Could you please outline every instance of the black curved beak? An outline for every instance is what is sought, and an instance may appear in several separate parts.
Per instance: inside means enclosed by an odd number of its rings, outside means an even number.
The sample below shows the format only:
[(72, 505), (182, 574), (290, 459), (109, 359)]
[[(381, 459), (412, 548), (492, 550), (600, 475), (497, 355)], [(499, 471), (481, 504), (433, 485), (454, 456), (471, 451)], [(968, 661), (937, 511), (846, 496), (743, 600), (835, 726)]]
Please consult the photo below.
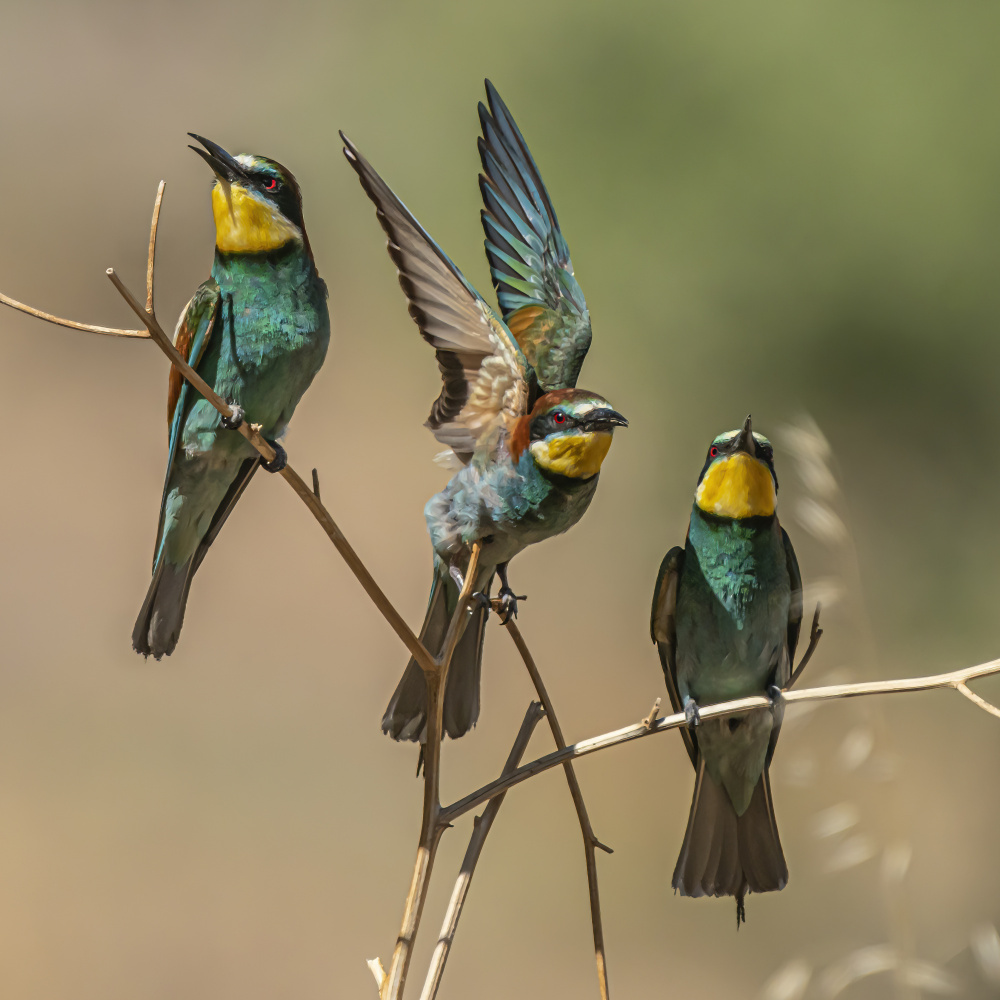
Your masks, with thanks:
[(583, 421), (585, 428), (591, 431), (612, 431), (615, 426), (628, 427), (628, 421), (622, 414), (610, 408), (600, 408), (587, 413)]
[(206, 161), (220, 179), (231, 183), (235, 181), (250, 182), (250, 177), (234, 157), (219, 145), (205, 138), (194, 133), (187, 133), (193, 138), (204, 146), (205, 150), (192, 145), (188, 146)]
[(751, 415), (748, 414), (745, 423), (739, 436), (734, 446), (734, 450), (738, 451), (742, 451), (756, 458), (756, 446), (752, 432)]

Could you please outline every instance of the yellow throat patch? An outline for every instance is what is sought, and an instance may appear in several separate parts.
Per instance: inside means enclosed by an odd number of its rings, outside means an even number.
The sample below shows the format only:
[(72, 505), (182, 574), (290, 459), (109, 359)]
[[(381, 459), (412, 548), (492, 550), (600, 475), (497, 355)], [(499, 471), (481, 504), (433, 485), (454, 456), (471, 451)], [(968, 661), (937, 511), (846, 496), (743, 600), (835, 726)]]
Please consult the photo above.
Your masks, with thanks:
[(612, 433), (605, 431), (594, 431), (568, 434), (536, 441), (530, 445), (530, 451), (536, 463), (544, 470), (560, 475), (575, 478), (588, 478), (598, 473), (612, 441)]
[(776, 507), (776, 494), (773, 477), (765, 464), (743, 452), (738, 452), (724, 460), (715, 462), (709, 469), (699, 485), (695, 495), (697, 505), (704, 512), (723, 517), (738, 519), (773, 515)]
[(302, 232), (280, 213), (276, 207), (255, 197), (238, 183), (226, 184), (218, 180), (212, 190), (212, 203), (217, 235), (216, 246), (221, 251), (229, 253), (245, 253), (262, 252), (276, 249), (295, 239), (302, 241)]

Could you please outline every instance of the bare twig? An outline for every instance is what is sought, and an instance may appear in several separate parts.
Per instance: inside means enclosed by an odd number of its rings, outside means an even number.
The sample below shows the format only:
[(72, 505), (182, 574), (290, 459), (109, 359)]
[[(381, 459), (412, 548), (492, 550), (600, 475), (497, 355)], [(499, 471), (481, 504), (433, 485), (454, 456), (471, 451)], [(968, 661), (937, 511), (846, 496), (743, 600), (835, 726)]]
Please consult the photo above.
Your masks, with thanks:
[[(472, 877), (488, 834), (505, 796), (500, 795), (489, 801), (481, 816), (475, 818), (474, 827), (448, 907), (421, 994), (420, 1000), (432, 1000), (436, 997), (468, 892)], [(529, 706), (509, 756), (501, 774), (508, 774), (518, 766), (537, 723), (545, 713), (540, 703), (532, 702)]]
[[(441, 810), (440, 819), (442, 823), (449, 823), (496, 795), (533, 776), (571, 760), (658, 733), (665, 732), (686, 724), (685, 714), (679, 713), (661, 718), (651, 728), (641, 722), (576, 743), (521, 766), (515, 771), (484, 786)], [(827, 686), (787, 692), (782, 696), (785, 703), (826, 701), (847, 698), (951, 688), (961, 692), (971, 679), (1000, 673), (1000, 659), (974, 666), (930, 676)], [(699, 706), (699, 714), (702, 720), (772, 706), (768, 698), (755, 696), (709, 706)], [(1000, 711), (969, 690), (972, 702), (992, 715)]]
[(1000, 718), (1000, 709), (977, 694), (969, 689), (965, 682), (960, 682), (955, 685), (956, 690), (973, 703), (982, 709), (995, 717)]
[[(318, 498), (289, 464), (280, 473), (312, 513), (371, 599), (415, 659), (426, 669), (433, 661), (430, 655), (383, 592)], [(190, 384), (226, 418), (233, 415), (230, 407), (187, 362), (170, 341), (154, 315), (147, 313), (113, 270), (108, 268), (107, 274), (121, 295), (145, 325), (151, 337)], [(275, 458), (275, 450), (260, 433), (259, 426), (245, 421), (236, 429), (268, 462)]]
[[(608, 853), (612, 853), (611, 849), (599, 841), (593, 831), (580, 785), (571, 762), (567, 759), (563, 765), (568, 786), (577, 814), (584, 846), (598, 981), (602, 1000), (609, 1000), (609, 991), (596, 862), (595, 848), (599, 848)], [(512, 616), (508, 616), (504, 624), (522, 658), (545, 712), (554, 741), (561, 751), (567, 747), (550, 698), (534, 660)]]
[(793, 671), (784, 689), (790, 690), (800, 677), (811, 658), (823, 634), (823, 629), (819, 627), (819, 621), (821, 605), (817, 604), (815, 610), (810, 632), (810, 639), (807, 647), (797, 666)]
[(144, 330), (133, 330), (110, 328), (82, 323), (67, 319), (61, 318), (34, 308), (18, 301), (0, 292), (0, 302), (12, 308), (47, 322), (57, 325), (86, 332), (116, 337), (148, 339), (148, 333)]
[(477, 541), (472, 547), (460, 594), (441, 651), (430, 667), (422, 666), (427, 687), (427, 732), (423, 752), (424, 786), (422, 818), (418, 848), (399, 933), (388, 972), (381, 993), (382, 1000), (398, 1000), (402, 995), (440, 836), (449, 824), (441, 822), (439, 792), (441, 743), (443, 732), (443, 709), (447, 678), (453, 654), (467, 621), (467, 608), (476, 579), (481, 546)]
[(661, 702), (661, 698), (657, 697), (650, 712), (642, 721), (642, 725), (647, 729), (651, 729), (656, 722), (659, 716)]
[(154, 268), (156, 241), (160, 211), (165, 187), (165, 183), (162, 179), (158, 186), (157, 193), (155, 198), (150, 230), (147, 263), (147, 274), (146, 287), (147, 291), (146, 306), (146, 313), (154, 314)]
[[(146, 329), (136, 330), (129, 330), (92, 325), (61, 318), (34, 308), (0, 293), (0, 302), (12, 308), (47, 322), (69, 328), (102, 335), (129, 338), (148, 339), (150, 335)], [(147, 262), (147, 289), (146, 312), (151, 314), (153, 310), (153, 276), (156, 238), (161, 204), (166, 182), (161, 180), (158, 186), (152, 215)]]

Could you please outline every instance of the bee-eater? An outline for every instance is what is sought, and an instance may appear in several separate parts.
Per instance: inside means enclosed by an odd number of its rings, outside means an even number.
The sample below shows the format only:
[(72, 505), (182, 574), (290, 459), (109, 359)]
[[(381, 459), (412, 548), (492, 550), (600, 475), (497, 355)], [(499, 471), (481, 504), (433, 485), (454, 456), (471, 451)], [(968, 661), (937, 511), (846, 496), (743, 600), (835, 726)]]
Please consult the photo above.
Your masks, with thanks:
[[(788, 682), (802, 617), (802, 583), (794, 550), (776, 515), (777, 484), (771, 443), (753, 432), (749, 415), (742, 429), (719, 435), (712, 443), (698, 482), (685, 547), (672, 549), (662, 562), (653, 597), (651, 632), (658, 649), (673, 710), (685, 712), (689, 725), (681, 731), (697, 777), (684, 842), (673, 874), (672, 887), (685, 896), (736, 896), (738, 924), (745, 919), (744, 894), (783, 889), (788, 876), (774, 815), (768, 773), (783, 715), (780, 688)], [(772, 707), (701, 721), (697, 706), (753, 696), (769, 695)]]
[[(211, 278), (200, 286), (180, 316), (175, 337), (175, 345), (197, 371), (236, 411), (228, 422), (172, 368), (168, 388), (169, 453), (150, 586), (131, 637), (136, 652), (159, 658), (174, 651), (181, 628), (190, 584), (207, 551), (259, 465), (275, 473), (285, 465), (284, 450), (277, 444), (298, 402), (325, 360), (330, 332), (326, 285), (318, 275), (304, 226), (300, 190), (292, 173), (275, 161), (259, 155), (231, 155), (217, 144), (191, 133), (204, 149), (191, 146), (216, 173), (211, 195), (216, 231), (216, 246)], [(275, 446), (276, 460), (263, 464), (258, 454), (240, 434), (233, 432), (245, 414)]]
[[(532, 310), (520, 329), (529, 329), (545, 310), (557, 319), (573, 315), (588, 328), (582, 353), (589, 343), (589, 318), (575, 279), (557, 273), (571, 266), (546, 194), (523, 145), (514, 150), (504, 144), (518, 135), (507, 117), (502, 140), (489, 133), (484, 146), (500, 150), (508, 165), (495, 174), (507, 185), (497, 197), (508, 204), (501, 226), (512, 225), (503, 251), (495, 242), (494, 281), (518, 294), (519, 275), (536, 289), (536, 298), (507, 312), (510, 325), (500, 319), (345, 136), (345, 154), (374, 204), (413, 317), (426, 340), (434, 345), (443, 385), (426, 425), (464, 464), (447, 485), (425, 505), (425, 515), (434, 550), (434, 580), (420, 638), (432, 655), (439, 655), (468, 566), (470, 546), (478, 541), (482, 548), (473, 590), (488, 595), (494, 574), (499, 574), (506, 615), (516, 612), (516, 600), (506, 577), (509, 560), (528, 545), (568, 530), (583, 516), (594, 494), (600, 469), (617, 427), (628, 423), (602, 396), (573, 387), (582, 357), (566, 347), (563, 375), (550, 363), (551, 381), (563, 385), (545, 392), (513, 333), (519, 311)], [(475, 725), (479, 710), (479, 677), (488, 604), (477, 604), (455, 649), (445, 690), (444, 729), (454, 739)], [(427, 710), (425, 681), (420, 667), (411, 659), (382, 719), (382, 730), (397, 740), (423, 740)], [(576, 290), (573, 300), (562, 298), (566, 286)], [(505, 174), (513, 161), (515, 173)]]

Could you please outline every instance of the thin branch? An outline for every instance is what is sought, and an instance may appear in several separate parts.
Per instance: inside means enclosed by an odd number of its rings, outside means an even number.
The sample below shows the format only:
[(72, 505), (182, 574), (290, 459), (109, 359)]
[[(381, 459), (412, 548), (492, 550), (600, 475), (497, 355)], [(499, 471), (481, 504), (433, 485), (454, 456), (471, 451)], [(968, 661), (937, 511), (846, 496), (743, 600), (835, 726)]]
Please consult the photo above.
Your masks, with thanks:
[(811, 627), (809, 643), (798, 665), (793, 671), (786, 686), (786, 690), (790, 690), (800, 677), (815, 651), (823, 634), (823, 629), (819, 627), (821, 605), (817, 602)]
[[(437, 994), (474, 872), (490, 829), (504, 798), (502, 794), (494, 798), (488, 803), (481, 816), (475, 818), (474, 827), (448, 907), (421, 994), (420, 1000), (434, 1000)], [(545, 713), (540, 703), (532, 702), (529, 706), (513, 746), (501, 774), (508, 774), (518, 766), (537, 723)]]
[[(430, 655), (383, 592), (322, 503), (289, 464), (280, 473), (313, 514), (366, 592), (417, 662), (426, 669), (433, 661)], [(188, 382), (226, 418), (234, 414), (228, 403), (212, 389), (177, 350), (162, 329), (155, 316), (145, 311), (113, 270), (108, 268), (107, 274), (123, 298), (143, 322), (152, 338)], [(260, 427), (244, 421), (237, 430), (258, 452), (267, 462), (273, 460), (276, 454), (274, 448), (260, 433)]]
[(472, 547), (460, 594), (440, 653), (429, 668), (421, 664), (427, 689), (427, 730), (423, 753), (424, 785), (422, 819), (417, 854), (405, 903), (401, 926), (381, 995), (384, 1000), (399, 1000), (403, 992), (440, 837), (449, 824), (440, 821), (441, 809), (439, 795), (441, 741), (443, 736), (443, 710), (447, 677), (452, 657), (467, 620), (467, 608), (475, 581), (481, 548), (477, 541)]
[[(556, 751), (520, 767), (511, 774), (490, 783), (441, 810), (440, 819), (442, 823), (450, 823), (489, 799), (535, 775), (574, 759), (684, 725), (686, 721), (683, 712), (660, 718), (649, 728), (644, 721), (570, 745), (564, 750)], [(949, 688), (959, 691), (972, 679), (1000, 673), (1000, 659), (974, 666), (931, 676), (836, 685), (785, 692), (783, 696), (784, 703), (815, 702), (864, 696), (922, 691)], [(699, 706), (699, 714), (702, 720), (770, 706), (770, 700), (760, 695), (709, 706)], [(992, 715), (994, 707), (969, 691), (973, 702)]]
[(61, 318), (34, 308), (18, 301), (0, 292), (0, 303), (47, 322), (57, 325), (86, 332), (116, 337), (148, 339), (148, 333), (144, 330), (133, 330), (110, 328), (82, 323), (67, 319)]
[[(138, 330), (128, 330), (92, 325), (61, 318), (34, 308), (0, 293), (0, 302), (10, 307), (47, 322), (64, 327), (102, 335), (129, 338), (147, 339), (151, 336), (146, 329)], [(160, 180), (155, 198), (151, 222), (148, 252), (146, 286), (147, 290), (146, 305), (146, 313), (153, 314), (153, 277), (156, 239), (161, 205), (166, 182)]]
[[(595, 848), (599, 848), (610, 854), (612, 849), (600, 842), (594, 834), (582, 791), (572, 764), (568, 759), (563, 765), (568, 786), (577, 814), (584, 846), (597, 973), (602, 1000), (609, 1000), (609, 990), (598, 882)], [(536, 664), (512, 616), (508, 616), (505, 626), (520, 654), (544, 709), (555, 744), (560, 751), (566, 749), (566, 743), (552, 703)]]
[(1000, 719), (1000, 709), (970, 690), (964, 682), (960, 682), (955, 685), (956, 690), (973, 703), (988, 713)]
[(146, 312), (150, 314), (154, 314), (154, 268), (156, 241), (160, 212), (165, 186), (165, 181), (161, 180), (158, 186), (157, 193), (155, 198), (151, 223), (148, 249), (146, 289), (147, 289)]

